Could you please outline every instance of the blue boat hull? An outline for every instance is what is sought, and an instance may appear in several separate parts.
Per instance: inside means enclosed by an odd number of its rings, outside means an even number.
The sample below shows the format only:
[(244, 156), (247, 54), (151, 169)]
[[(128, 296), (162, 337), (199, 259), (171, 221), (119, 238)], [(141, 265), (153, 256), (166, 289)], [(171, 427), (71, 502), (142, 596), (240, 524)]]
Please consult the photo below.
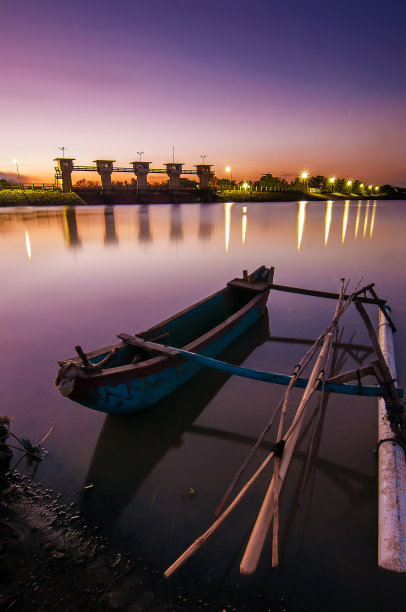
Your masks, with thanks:
[[(130, 352), (137, 350), (123, 343), (88, 353), (90, 363), (95, 366), (105, 358), (113, 346), (119, 346), (119, 356), (113, 358), (108, 368), (96, 373), (73, 368), (75, 374), (68, 374), (62, 382), (73, 388), (67, 393), (63, 393), (61, 379), (57, 384), (63, 394), (78, 403), (95, 410), (116, 415), (123, 415), (145, 410), (177, 389), (202, 369), (203, 365), (184, 360), (180, 357), (159, 356), (145, 359), (140, 363), (132, 365)], [(270, 289), (263, 283), (262, 288), (242, 290), (227, 287), (206, 299), (141, 334), (150, 335), (154, 331), (168, 338), (167, 343), (173, 345), (176, 338), (178, 347), (193, 351), (208, 357), (215, 358), (241, 336), (264, 314)]]

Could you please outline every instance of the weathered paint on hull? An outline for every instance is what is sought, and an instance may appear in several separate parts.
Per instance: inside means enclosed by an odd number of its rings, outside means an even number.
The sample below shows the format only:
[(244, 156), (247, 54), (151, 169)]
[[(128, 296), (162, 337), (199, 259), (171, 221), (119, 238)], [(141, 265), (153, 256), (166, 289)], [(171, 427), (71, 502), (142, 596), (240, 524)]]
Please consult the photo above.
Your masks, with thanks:
[[(200, 364), (177, 360), (158, 373), (153, 373), (143, 378), (128, 380), (120, 384), (97, 386), (77, 395), (73, 392), (71, 399), (87, 407), (111, 414), (120, 415), (132, 413), (146, 409), (177, 389), (203, 368)], [(239, 320), (237, 324), (220, 336), (216, 337), (199, 351), (203, 355), (215, 358), (261, 317), (265, 309), (264, 304), (258, 304), (257, 307), (252, 308)]]

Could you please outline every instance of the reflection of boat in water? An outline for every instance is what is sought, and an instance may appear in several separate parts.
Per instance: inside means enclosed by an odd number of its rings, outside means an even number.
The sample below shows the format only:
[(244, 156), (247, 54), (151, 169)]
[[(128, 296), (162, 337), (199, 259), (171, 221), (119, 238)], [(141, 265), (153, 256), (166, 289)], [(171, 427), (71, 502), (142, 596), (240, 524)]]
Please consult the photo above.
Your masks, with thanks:
[(265, 310), (270, 288), (266, 281), (270, 272), (264, 265), (249, 276), (231, 281), (221, 290), (153, 327), (134, 336), (119, 334), (122, 341), (84, 354), (80, 347), (76, 347), (79, 356), (61, 362), (56, 384), (63, 395), (88, 407), (112, 414), (127, 414), (147, 408), (172, 392), (192, 377), (203, 367), (199, 363), (183, 360), (176, 350), (182, 348), (189, 352), (193, 351), (209, 358), (215, 357), (234, 341), (262, 316)]
[[(195, 421), (232, 375), (217, 371), (203, 370), (169, 397), (164, 399), (148, 411), (140, 412), (124, 419), (111, 416), (107, 416), (98, 440), (85, 482), (96, 486), (83, 492), (81, 503), (81, 511), (89, 517), (98, 517), (105, 525), (112, 524), (156, 465), (160, 462), (168, 451), (181, 445), (184, 432), (192, 428)], [(265, 342), (269, 336), (269, 327), (268, 310), (237, 342), (222, 353), (222, 357), (236, 365), (242, 364), (256, 348)]]

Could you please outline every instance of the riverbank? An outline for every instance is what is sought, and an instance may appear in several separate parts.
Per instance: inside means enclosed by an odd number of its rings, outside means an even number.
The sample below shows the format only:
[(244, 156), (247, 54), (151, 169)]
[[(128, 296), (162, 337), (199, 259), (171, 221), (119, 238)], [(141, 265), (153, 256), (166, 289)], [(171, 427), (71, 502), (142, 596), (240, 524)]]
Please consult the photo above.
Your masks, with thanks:
[[(200, 194), (195, 198), (192, 192), (187, 194), (171, 194), (171, 192), (165, 192), (165, 197), (154, 192), (143, 194), (142, 198), (135, 197), (131, 192), (119, 191), (104, 195), (98, 190), (93, 192), (88, 190), (77, 193), (66, 193), (59, 191), (43, 190), (11, 190), (5, 189), (0, 191), (0, 207), (39, 206), (67, 206), (100, 205), (129, 204), (142, 203), (142, 204), (210, 202), (210, 198), (206, 200)], [(226, 190), (215, 194), (215, 202), (281, 202), (308, 201), (367, 200), (374, 199), (385, 200), (394, 198), (382, 194), (369, 196), (356, 194), (326, 193), (315, 194), (302, 191), (283, 191), (279, 192), (261, 191)]]
[(45, 190), (47, 191), (37, 190), (5, 189), (0, 191), (0, 207), (34, 206), (65, 206), (84, 205), (85, 203), (76, 193), (65, 193), (61, 191), (57, 191)]
[(283, 192), (257, 191), (227, 190), (217, 194), (217, 200), (225, 202), (281, 202), (304, 201), (354, 200), (389, 199), (382, 195), (374, 195), (370, 196), (355, 194), (329, 193), (310, 193), (302, 191), (281, 191)]
[[(0, 610), (12, 610), (17, 612), (29, 609), (37, 611), (71, 611), (78, 610), (95, 611), (115, 609), (136, 612), (156, 612), (202, 610), (214, 609), (212, 605), (198, 595), (192, 598), (182, 587), (170, 590), (170, 585), (150, 563), (141, 557), (135, 557), (117, 549), (102, 536), (91, 530), (82, 520), (73, 503), (68, 507), (60, 503), (59, 495), (15, 472), (3, 481), (0, 493)], [(224, 601), (219, 601), (216, 610), (247, 609), (245, 605), (237, 608)]]

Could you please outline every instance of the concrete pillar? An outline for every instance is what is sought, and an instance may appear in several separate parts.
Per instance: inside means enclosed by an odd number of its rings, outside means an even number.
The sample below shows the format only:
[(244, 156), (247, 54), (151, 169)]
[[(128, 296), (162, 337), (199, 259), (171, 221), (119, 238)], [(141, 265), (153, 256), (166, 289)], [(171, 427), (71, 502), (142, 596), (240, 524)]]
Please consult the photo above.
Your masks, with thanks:
[(74, 166), (73, 162), (75, 158), (55, 158), (54, 161), (57, 161), (59, 170), (61, 175), (62, 191), (65, 192), (70, 192), (72, 189), (72, 176), (73, 166)]
[(166, 167), (170, 183), (170, 190), (180, 190), (180, 177), (182, 170), (183, 163), (175, 163), (171, 162), (173, 163), (168, 163), (164, 164)]
[(97, 171), (101, 177), (102, 189), (107, 191), (112, 189), (111, 175), (113, 171), (113, 164), (116, 160), (94, 160), (94, 163), (96, 163)]
[(142, 161), (135, 161), (131, 162), (133, 166), (134, 172), (137, 178), (138, 184), (138, 190), (143, 190), (148, 189), (149, 185), (147, 180), (149, 171), (149, 164), (152, 162)]
[(208, 190), (210, 181), (212, 178), (214, 173), (211, 170), (211, 165), (205, 164), (199, 164), (195, 166), (196, 168), (196, 173), (199, 178), (199, 188), (202, 190)]

